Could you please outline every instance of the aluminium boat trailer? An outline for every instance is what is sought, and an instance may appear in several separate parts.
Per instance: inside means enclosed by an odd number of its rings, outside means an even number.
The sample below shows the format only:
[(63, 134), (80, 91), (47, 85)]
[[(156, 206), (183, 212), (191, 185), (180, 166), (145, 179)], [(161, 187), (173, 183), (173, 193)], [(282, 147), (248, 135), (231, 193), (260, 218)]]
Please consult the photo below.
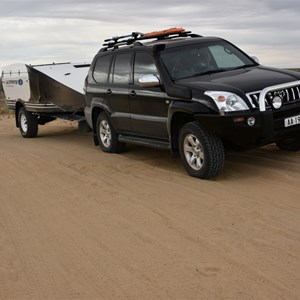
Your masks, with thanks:
[(85, 103), (84, 88), (84, 81), (88, 73), (90, 64), (84, 63), (71, 63), (58, 63), (38, 65), (15, 64), (4, 67), (1, 74), (0, 81), (0, 89), (2, 88), (8, 108), (15, 112), (16, 125), (20, 130), (22, 136), (26, 138), (36, 137), (38, 132), (38, 126), (43, 125), (58, 118), (78, 121), (78, 126), (80, 131), (89, 131), (90, 129), (85, 121), (84, 112)]

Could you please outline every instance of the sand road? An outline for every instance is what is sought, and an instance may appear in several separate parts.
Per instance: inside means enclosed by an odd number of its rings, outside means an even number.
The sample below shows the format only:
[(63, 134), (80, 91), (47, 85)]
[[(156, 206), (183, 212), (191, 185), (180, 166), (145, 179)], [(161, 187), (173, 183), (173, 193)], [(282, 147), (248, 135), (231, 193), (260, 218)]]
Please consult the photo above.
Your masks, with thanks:
[(192, 178), (187, 175), (179, 159), (173, 160), (168, 152), (132, 146), (123, 154), (107, 154), (94, 147), (91, 134), (78, 134), (75, 122), (56, 121), (39, 128), (39, 136), (34, 139), (23, 139), (15, 127), (13, 118), (2, 117), (0, 121), (0, 299), (202, 299), (300, 299), (300, 153), (283, 152), (274, 146), (270, 146), (242, 153), (227, 153), (225, 169), (216, 180), (205, 181)]

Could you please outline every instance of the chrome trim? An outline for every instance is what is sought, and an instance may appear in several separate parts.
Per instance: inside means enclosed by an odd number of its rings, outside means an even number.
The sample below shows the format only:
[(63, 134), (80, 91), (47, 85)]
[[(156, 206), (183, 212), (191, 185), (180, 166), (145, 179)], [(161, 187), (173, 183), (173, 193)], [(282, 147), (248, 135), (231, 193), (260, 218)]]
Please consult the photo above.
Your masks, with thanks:
[(60, 108), (61, 110), (61, 108), (54, 104), (42, 104), (26, 103), (25, 106), (28, 107), (49, 107), (54, 108), (52, 107), (56, 108)]
[(298, 97), (300, 98), (300, 91), (298, 87), (296, 87), (296, 89), (298, 93)]
[(293, 99), (297, 99), (296, 98), (295, 94), (294, 89), (291, 89), (293, 95)]
[(261, 91), (259, 98), (259, 107), (260, 111), (266, 111), (265, 98), (268, 92), (272, 92), (277, 90), (281, 90), (291, 88), (300, 85), (300, 80), (296, 81), (295, 81), (288, 83), (267, 87)]
[(67, 112), (66, 110), (61, 107), (56, 106), (58, 105), (52, 104), (30, 104), (26, 103), (25, 106), (25, 108), (31, 111), (32, 110), (39, 113), (41, 112), (45, 112), (55, 110), (59, 112)]
[(250, 96), (253, 96), (254, 97), (256, 102), (258, 103), (259, 95), (261, 91), (256, 91), (248, 93), (246, 95), (249, 100), (251, 105), (252, 105), (252, 108), (256, 108), (257, 107), (253, 101), (252, 97)]
[(290, 96), (288, 90), (287, 89), (285, 90), (287, 97), (287, 101), (290, 101)]

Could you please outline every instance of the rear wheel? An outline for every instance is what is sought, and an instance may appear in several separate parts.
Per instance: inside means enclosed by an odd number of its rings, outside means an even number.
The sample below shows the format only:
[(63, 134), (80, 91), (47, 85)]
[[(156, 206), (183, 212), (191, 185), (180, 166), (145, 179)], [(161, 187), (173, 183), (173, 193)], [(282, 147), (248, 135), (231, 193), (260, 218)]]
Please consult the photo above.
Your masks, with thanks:
[(38, 120), (36, 116), (29, 112), (23, 107), (22, 106), (19, 110), (18, 115), (18, 122), (20, 130), (21, 135), (25, 138), (32, 138), (37, 136), (38, 130)]
[(125, 144), (118, 141), (118, 135), (117, 133), (111, 124), (111, 123), (107, 115), (103, 112), (98, 115), (96, 126), (97, 137), (101, 148), (104, 152), (118, 153), (123, 151), (125, 147)]
[(189, 175), (203, 179), (208, 179), (217, 176), (223, 168), (225, 159), (223, 143), (218, 135), (211, 134), (200, 128), (197, 122), (191, 122), (184, 125), (180, 131), (179, 140), (179, 145), (180, 155), (183, 161), (184, 166)]

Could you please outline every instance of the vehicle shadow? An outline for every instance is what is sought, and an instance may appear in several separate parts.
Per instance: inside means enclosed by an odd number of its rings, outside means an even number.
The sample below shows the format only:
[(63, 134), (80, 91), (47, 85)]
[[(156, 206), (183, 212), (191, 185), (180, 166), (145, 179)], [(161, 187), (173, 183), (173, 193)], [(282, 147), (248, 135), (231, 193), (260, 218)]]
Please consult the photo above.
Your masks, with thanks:
[[(233, 180), (238, 180), (256, 177), (264, 178), (267, 174), (271, 174), (288, 171), (295, 172), (300, 177), (300, 152), (289, 152), (278, 149), (275, 144), (270, 145), (246, 151), (242, 151), (226, 150), (224, 167), (222, 171), (214, 180), (220, 181)], [(188, 175), (184, 168), (179, 154), (173, 158), (169, 150), (156, 149), (143, 146), (133, 145), (128, 144), (125, 151), (115, 156), (115, 158), (124, 157), (133, 165), (141, 162), (149, 167), (170, 172), (177, 176)], [(90, 150), (101, 151), (98, 147), (94, 146), (93, 137), (92, 133), (79, 133), (76, 122), (59, 121), (61, 123), (53, 124), (46, 129), (41, 128), (38, 138), (44, 138), (71, 143), (80, 144), (84, 147), (89, 147)], [(102, 156), (98, 159), (105, 159), (105, 156)]]
[[(266, 174), (282, 173), (287, 171), (297, 173), (300, 179), (300, 152), (293, 152), (283, 151), (276, 147), (277, 146), (274, 144), (246, 151), (237, 151), (231, 150), (226, 151), (224, 168), (218, 176), (211, 180), (234, 180), (249, 179), (254, 177), (265, 178)], [(139, 160), (150, 166), (155, 166), (161, 169), (165, 169), (178, 175), (187, 175), (180, 157), (177, 155), (174, 159), (168, 150), (153, 149), (140, 146), (131, 145), (127, 147), (126, 152), (121, 154), (126, 156), (129, 160)]]

